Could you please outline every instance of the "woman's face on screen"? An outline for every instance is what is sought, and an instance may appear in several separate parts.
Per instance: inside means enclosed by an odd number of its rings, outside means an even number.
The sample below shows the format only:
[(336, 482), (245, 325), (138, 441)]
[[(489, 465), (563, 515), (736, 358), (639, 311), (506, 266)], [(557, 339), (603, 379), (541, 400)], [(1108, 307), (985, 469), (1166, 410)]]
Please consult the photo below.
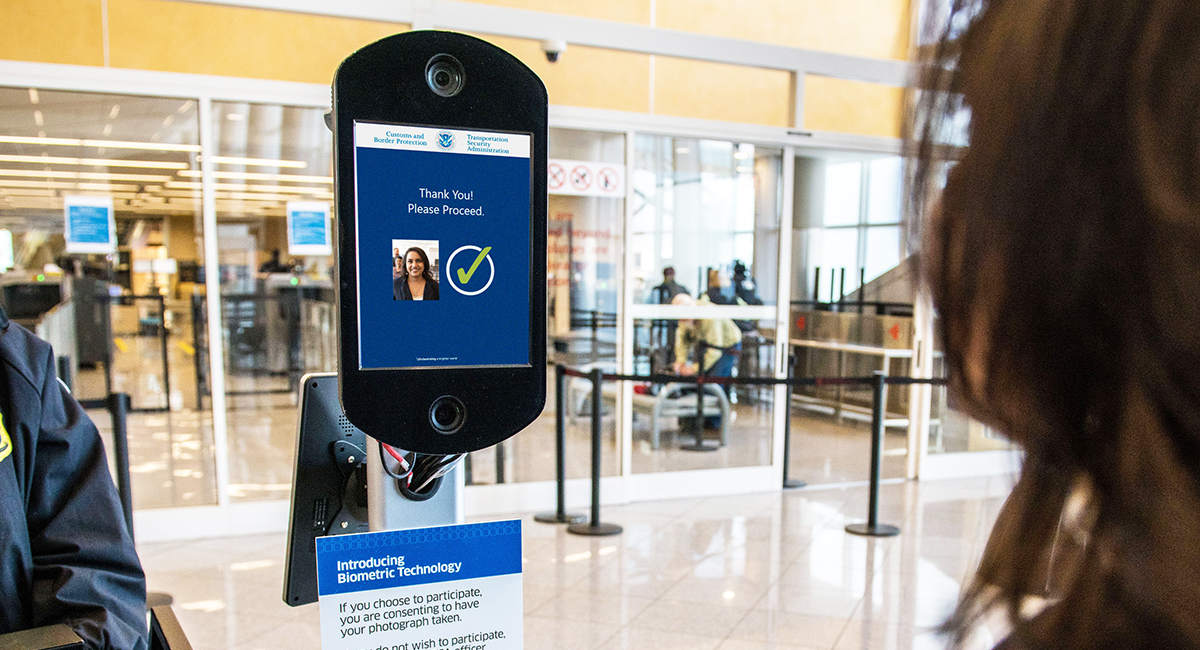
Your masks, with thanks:
[(407, 254), (405, 262), (407, 271), (410, 277), (416, 278), (421, 276), (424, 272), (425, 268), (420, 256), (416, 251), (411, 251)]

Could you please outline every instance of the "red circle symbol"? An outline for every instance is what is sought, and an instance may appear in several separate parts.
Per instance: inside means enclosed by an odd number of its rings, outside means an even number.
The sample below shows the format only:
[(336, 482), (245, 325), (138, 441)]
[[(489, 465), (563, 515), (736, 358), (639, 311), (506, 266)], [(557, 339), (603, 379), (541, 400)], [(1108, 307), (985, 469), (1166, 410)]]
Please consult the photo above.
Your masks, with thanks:
[(550, 163), (548, 166), (548, 172), (547, 183), (550, 189), (559, 189), (564, 185), (566, 177), (566, 173), (563, 167), (557, 163)]
[(589, 169), (583, 166), (576, 166), (571, 172), (570, 179), (572, 186), (579, 191), (584, 191), (590, 187), (592, 180), (591, 173)]
[(597, 184), (601, 190), (608, 192), (615, 192), (619, 187), (619, 176), (615, 170), (609, 167), (600, 170), (598, 174)]

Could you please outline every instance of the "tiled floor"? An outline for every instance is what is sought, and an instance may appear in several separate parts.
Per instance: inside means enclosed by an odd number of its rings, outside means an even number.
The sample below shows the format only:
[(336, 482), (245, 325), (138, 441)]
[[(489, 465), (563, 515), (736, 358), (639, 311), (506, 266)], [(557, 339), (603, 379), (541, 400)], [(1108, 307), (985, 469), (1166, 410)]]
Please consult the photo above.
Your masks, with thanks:
[[(524, 515), (524, 646), (530, 649), (684, 649), (694, 650), (799, 649), (923, 649), (943, 646), (933, 631), (952, 608), (1012, 481), (1007, 476), (953, 481), (890, 484), (882, 487), (880, 520), (902, 527), (899, 538), (871, 539), (845, 534), (843, 526), (866, 516), (866, 488), (814, 489), (744, 496), (650, 502), (605, 509), (605, 520), (625, 526), (621, 536), (594, 538), (571, 536), (562, 527), (537, 524)], [(291, 609), (280, 601), (285, 537), (268, 535), (140, 546), (150, 589), (174, 595), (176, 611), (196, 650), (319, 649), (317, 605)]]

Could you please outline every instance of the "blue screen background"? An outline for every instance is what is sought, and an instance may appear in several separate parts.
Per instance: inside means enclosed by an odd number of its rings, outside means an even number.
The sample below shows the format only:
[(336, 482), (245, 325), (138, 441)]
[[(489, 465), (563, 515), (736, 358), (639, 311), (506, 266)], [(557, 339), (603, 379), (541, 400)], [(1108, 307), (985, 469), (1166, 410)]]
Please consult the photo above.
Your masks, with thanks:
[[(360, 366), (365, 369), (416, 367), (527, 365), (529, 361), (530, 162), (528, 158), (384, 149), (361, 147), (356, 148)], [(435, 301), (399, 301), (393, 299), (392, 266), (392, 239), (438, 240), (440, 249), (439, 299)], [(453, 290), (449, 281), (459, 269), (469, 270), (479, 251), (465, 250), (454, 257), (453, 268), (446, 265), (454, 251), (465, 245), (491, 247), (490, 256), (496, 271), (491, 285), (479, 295), (467, 296)], [(483, 216), (409, 214), (409, 204), (482, 208)], [(450, 189), (474, 193), (472, 201), (422, 199), (418, 192), (421, 187), (433, 190)], [(482, 288), (492, 271), (484, 259), (463, 289), (470, 291)]]

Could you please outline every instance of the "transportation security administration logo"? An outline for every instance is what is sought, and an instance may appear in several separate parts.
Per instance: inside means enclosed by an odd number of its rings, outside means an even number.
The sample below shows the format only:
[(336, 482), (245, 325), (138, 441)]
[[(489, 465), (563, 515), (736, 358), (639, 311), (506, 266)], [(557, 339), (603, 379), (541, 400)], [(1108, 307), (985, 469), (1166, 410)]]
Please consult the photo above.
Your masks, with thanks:
[(437, 145), (444, 150), (453, 150), (455, 143), (455, 137), (453, 133), (446, 131), (442, 131), (437, 134)]
[(4, 427), (2, 419), (0, 419), (0, 461), (2, 461), (10, 455), (12, 450), (12, 443), (6, 428)]

